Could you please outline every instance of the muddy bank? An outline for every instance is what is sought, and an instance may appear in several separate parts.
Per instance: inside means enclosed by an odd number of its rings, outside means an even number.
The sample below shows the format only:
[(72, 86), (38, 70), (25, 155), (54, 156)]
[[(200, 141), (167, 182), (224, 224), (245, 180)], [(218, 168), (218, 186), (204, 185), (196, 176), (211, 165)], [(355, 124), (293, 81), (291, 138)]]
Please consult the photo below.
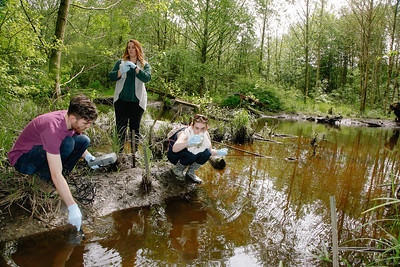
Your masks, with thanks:
[[(151, 189), (148, 193), (141, 191), (141, 184), (144, 173), (144, 169), (138, 162), (135, 169), (131, 167), (132, 159), (129, 155), (125, 155), (118, 162), (118, 168), (104, 168), (101, 170), (92, 171), (87, 177), (74, 177), (75, 180), (90, 178), (95, 189), (95, 196), (92, 203), (79, 204), (83, 216), (82, 227), (86, 225), (90, 225), (93, 220), (116, 211), (130, 208), (147, 206), (162, 203), (167, 199), (173, 197), (182, 196), (196, 189), (196, 185), (178, 180), (171, 174), (172, 164), (165, 162), (154, 163), (151, 169)], [(0, 216), (0, 242), (8, 241), (17, 239), (21, 237), (54, 229), (63, 226), (71, 227), (68, 222), (68, 215), (66, 207), (57, 194), (54, 198), (55, 206), (59, 205), (60, 208), (58, 214), (43, 214), (43, 221), (31, 216), (28, 210), (24, 211), (22, 209), (5, 211)], [(76, 189), (70, 186), (72, 193)]]

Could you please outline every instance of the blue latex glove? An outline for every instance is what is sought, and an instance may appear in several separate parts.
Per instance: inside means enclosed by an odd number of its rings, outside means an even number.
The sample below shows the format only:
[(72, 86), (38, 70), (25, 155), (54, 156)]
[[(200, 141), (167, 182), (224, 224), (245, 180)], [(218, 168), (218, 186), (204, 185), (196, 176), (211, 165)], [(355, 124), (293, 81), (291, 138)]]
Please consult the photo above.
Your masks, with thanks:
[(228, 151), (228, 149), (227, 148), (224, 148), (217, 150), (217, 155), (223, 157), (227, 155)]
[(130, 61), (126, 61), (125, 64), (125, 66), (127, 66), (133, 69), (134, 71), (136, 69), (137, 65)]
[(188, 141), (188, 146), (197, 145), (201, 143), (202, 141), (202, 137), (199, 135), (193, 135)]
[(120, 66), (120, 70), (121, 74), (128, 72), (130, 70), (130, 66), (126, 65), (126, 63), (124, 63), (124, 64), (121, 68)]
[[(92, 154), (88, 152), (85, 157), (85, 159), (87, 162), (94, 161), (96, 159)], [(91, 166), (92, 169), (95, 170), (93, 169), (98, 169), (99, 167), (99, 165), (95, 165)]]
[(80, 231), (82, 220), (82, 215), (80, 210), (77, 204), (75, 204), (68, 207), (69, 215), (69, 220), (70, 224), (71, 224), (77, 228), (77, 231)]

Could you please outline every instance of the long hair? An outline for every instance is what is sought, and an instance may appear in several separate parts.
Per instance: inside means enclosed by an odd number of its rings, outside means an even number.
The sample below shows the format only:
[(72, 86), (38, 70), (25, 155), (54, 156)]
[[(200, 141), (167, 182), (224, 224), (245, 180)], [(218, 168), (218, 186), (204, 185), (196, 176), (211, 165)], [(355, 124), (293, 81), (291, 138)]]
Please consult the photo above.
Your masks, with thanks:
[(143, 69), (146, 62), (144, 59), (144, 55), (143, 50), (141, 45), (138, 41), (134, 39), (130, 39), (127, 43), (126, 47), (124, 51), (123, 59), (126, 60), (130, 60), (130, 57), (128, 51), (128, 44), (133, 41), (136, 52), (137, 58), (141, 64), (141, 68)]

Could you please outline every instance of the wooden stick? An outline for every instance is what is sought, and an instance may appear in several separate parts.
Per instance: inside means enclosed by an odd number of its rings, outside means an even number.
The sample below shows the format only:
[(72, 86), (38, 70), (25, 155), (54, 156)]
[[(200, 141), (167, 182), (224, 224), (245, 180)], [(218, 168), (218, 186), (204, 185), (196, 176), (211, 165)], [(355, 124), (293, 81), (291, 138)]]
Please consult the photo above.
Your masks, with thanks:
[(339, 266), (338, 259), (338, 244), (337, 225), (336, 205), (335, 202), (335, 196), (330, 196), (331, 219), (332, 233), (332, 237), (333, 257), (333, 261), (332, 259), (333, 265), (334, 267), (338, 267)]
[(136, 158), (135, 160), (136, 149), (136, 135), (135, 130), (131, 130), (131, 146), (132, 162), (132, 168), (136, 168), (135, 167)]
[(268, 158), (274, 158), (272, 157), (271, 157), (255, 153), (243, 150), (229, 145), (215, 141), (211, 141), (217, 144), (219, 144), (235, 150), (250, 154), (256, 156)]

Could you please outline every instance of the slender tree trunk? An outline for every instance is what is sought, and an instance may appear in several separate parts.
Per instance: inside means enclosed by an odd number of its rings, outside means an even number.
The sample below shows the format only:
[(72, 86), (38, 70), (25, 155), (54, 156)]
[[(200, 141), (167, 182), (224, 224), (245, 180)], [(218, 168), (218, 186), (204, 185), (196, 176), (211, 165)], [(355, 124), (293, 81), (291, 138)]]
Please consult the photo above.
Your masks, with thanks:
[(54, 89), (57, 97), (61, 94), (60, 85), (60, 76), (61, 54), (61, 50), (63, 43), (65, 32), (68, 13), (70, 2), (70, 0), (61, 0), (56, 24), (55, 34), (55, 38), (53, 44), (53, 48), (50, 53), (49, 62), (49, 71), (55, 83)]
[(309, 34), (310, 34), (309, 30), (309, 26), (310, 0), (306, 0), (306, 14), (305, 33), (305, 82), (304, 99), (304, 103), (306, 103), (308, 98), (309, 90)]
[(271, 47), (270, 49), (271, 42), (271, 38), (269, 35), (267, 38), (267, 62), (266, 77), (266, 81), (269, 81), (270, 79), (271, 63)]
[(323, 28), (322, 25), (322, 21), (323, 17), (325, 0), (321, 0), (321, 8), (319, 16), (318, 38), (317, 45), (317, 70), (316, 77), (315, 92), (315, 96), (317, 96), (318, 91), (320, 83), (320, 78), (321, 58), (321, 33)]
[[(396, 64), (396, 68), (395, 77), (394, 75), (395, 79), (393, 88), (392, 97), (392, 101), (394, 101), (396, 93), (396, 91), (399, 92), (399, 87), (398, 89), (399, 85), (398, 78), (399, 78), (400, 70), (399, 58), (400, 57), (396, 56), (396, 61), (395, 59)], [(399, 101), (399, 96), (397, 96), (398, 98)]]
[(200, 81), (200, 87), (199, 94), (200, 92), (200, 97), (203, 97), (206, 86), (206, 83), (204, 70), (205, 64), (207, 60), (207, 54), (208, 42), (209, 34), (208, 30), (209, 24), (209, 10), (210, 0), (206, 0), (206, 4), (205, 15), (206, 16), (204, 24), (203, 38), (203, 42), (202, 42), (200, 51), (201, 53), (201, 59), (200, 59), (202, 67)]
[(341, 80), (341, 86), (344, 87), (346, 85), (347, 81), (347, 77), (349, 61), (349, 54), (347, 52), (344, 54), (343, 63), (343, 68)]
[(258, 71), (261, 76), (262, 71), (263, 59), (264, 48), (265, 36), (265, 32), (267, 20), (266, 12), (264, 12), (263, 17), (263, 26), (262, 31), (261, 44), (260, 48), (259, 63), (259, 69)]
[(371, 39), (373, 24), (373, 22), (376, 16), (374, 6), (374, 0), (353, 1), (351, 7), (358, 21), (360, 28), (360, 54), (359, 58), (360, 72), (360, 112), (364, 112), (366, 107), (367, 94), (369, 86), (370, 70), (370, 57)]
[(391, 33), (391, 38), (389, 56), (388, 75), (387, 79), (385, 95), (384, 108), (384, 112), (386, 115), (387, 111), (387, 107), (390, 105), (389, 94), (390, 85), (392, 77), (393, 61), (394, 54), (392, 53), (393, 49), (396, 31), (397, 19), (398, 10), (400, 2), (400, 0), (397, 0), (393, 16), (393, 25)]

